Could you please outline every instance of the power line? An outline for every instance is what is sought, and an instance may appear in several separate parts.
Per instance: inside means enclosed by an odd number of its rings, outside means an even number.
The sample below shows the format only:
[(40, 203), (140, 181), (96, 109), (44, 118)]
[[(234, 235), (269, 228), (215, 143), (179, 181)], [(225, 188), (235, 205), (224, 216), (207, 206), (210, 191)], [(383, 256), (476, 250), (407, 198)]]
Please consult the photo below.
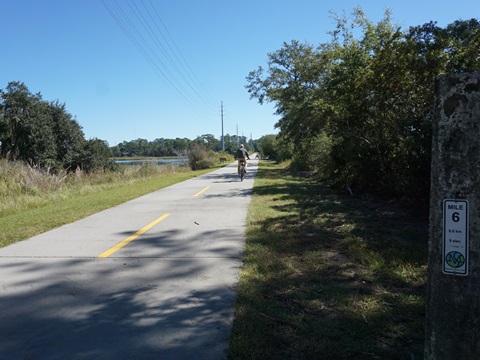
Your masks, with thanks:
[[(100, 0), (110, 15), (141, 54), (164, 82), (176, 92), (188, 108), (198, 115), (204, 117), (213, 117), (212, 107), (205, 96), (204, 90), (199, 88), (197, 83), (193, 81), (192, 75), (188, 72), (183, 64), (184, 62), (188, 66), (185, 60), (181, 62), (172, 47), (169, 43), (149, 10), (142, 1), (143, 9), (141, 9), (132, 1), (131, 3), (127, 0), (127, 4), (130, 10), (124, 10), (117, 0)], [(153, 10), (172, 40), (173, 39), (152, 3), (151, 3)], [(155, 29), (157, 29), (170, 51), (164, 46)], [(181, 67), (177, 66), (171, 55), (176, 58)], [(148, 15), (151, 21), (145, 16), (145, 10)], [(179, 54), (184, 58), (175, 43)], [(194, 75), (193, 71), (189, 71)]]
[[(157, 18), (162, 25), (167, 35), (170, 40), (167, 39), (162, 30), (158, 27), (157, 23), (144, 3), (143, 0), (141, 1), (150, 17), (173, 55), (177, 61), (173, 61), (173, 64), (179, 64), (183, 71), (186, 75), (191, 83), (196, 89), (195, 91), (199, 96), (203, 96), (206, 103), (210, 105), (210, 102), (214, 102), (213, 98), (209, 94), (201, 84), (177, 45), (157, 11), (154, 5), (151, 0), (150, 3)], [(173, 48), (170, 43), (171, 42), (173, 43)], [(212, 109), (214, 107), (209, 107)]]
[[(187, 70), (187, 75), (191, 74), (192, 75), (191, 79), (208, 99), (208, 100), (213, 102), (217, 101), (213, 99), (205, 88), (203, 87), (180, 50), (177, 45), (164, 23), (154, 6), (152, 0), (149, 0), (158, 19), (162, 25), (171, 41), (173, 43), (175, 50), (170, 46), (169, 41), (165, 39), (170, 48), (182, 67)], [(181, 60), (175, 55), (177, 51), (180, 56)], [(159, 30), (163, 37), (163, 32), (159, 29)], [(185, 68), (184, 65), (182, 65), (185, 64)]]
[[(202, 101), (198, 91), (195, 88), (180, 69), (170, 55), (167, 50), (158, 37), (138, 7), (135, 2), (133, 2), (134, 8), (128, 3), (130, 8), (141, 24), (147, 32), (153, 41), (153, 43), (157, 45), (161, 52), (165, 57), (171, 65), (175, 71), (179, 74), (181, 78), (180, 81), (170, 70), (169, 72), (176, 84), (180, 86), (184, 92), (188, 92), (197, 105), (202, 106), (206, 112), (210, 110), (206, 104)], [(152, 50), (155, 56), (161, 63), (166, 69), (167, 66), (158, 56), (156, 52)], [(187, 85), (189, 87), (184, 87), (183, 82)], [(189, 93), (191, 89), (194, 93)], [(157, 24), (154, 22), (155, 26)], [(155, 27), (158, 29), (158, 26)]]

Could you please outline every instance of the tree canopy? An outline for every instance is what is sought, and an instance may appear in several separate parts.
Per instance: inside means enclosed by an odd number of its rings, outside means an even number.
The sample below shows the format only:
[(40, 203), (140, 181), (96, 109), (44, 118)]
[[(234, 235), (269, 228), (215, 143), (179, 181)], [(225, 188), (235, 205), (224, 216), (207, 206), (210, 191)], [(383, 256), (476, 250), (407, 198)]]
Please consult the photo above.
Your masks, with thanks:
[(0, 90), (0, 154), (10, 160), (22, 160), (34, 165), (56, 169), (66, 169), (74, 170), (79, 167), (85, 170), (91, 170), (109, 165), (110, 149), (105, 141), (97, 139), (86, 140), (80, 125), (66, 109), (65, 105), (57, 101), (49, 102), (43, 100), (40, 93), (32, 94), (23, 82), (10, 82), (5, 89)]
[(295, 165), (299, 168), (312, 171), (322, 180), (327, 180), (338, 186), (348, 186), (357, 190), (375, 192), (383, 195), (427, 199), (429, 191), (432, 113), (434, 98), (434, 79), (438, 74), (480, 70), (480, 25), (477, 20), (457, 21), (442, 29), (433, 22), (403, 30), (393, 22), (389, 10), (376, 25), (368, 20), (362, 9), (356, 8), (350, 18), (336, 16), (336, 28), (330, 32), (331, 41), (317, 45), (295, 41), (283, 44), (282, 48), (268, 55), (267, 69), (260, 67), (248, 74), (246, 89), (259, 103), (272, 102), (280, 119), (275, 126), (280, 130), (278, 141), (291, 145)]

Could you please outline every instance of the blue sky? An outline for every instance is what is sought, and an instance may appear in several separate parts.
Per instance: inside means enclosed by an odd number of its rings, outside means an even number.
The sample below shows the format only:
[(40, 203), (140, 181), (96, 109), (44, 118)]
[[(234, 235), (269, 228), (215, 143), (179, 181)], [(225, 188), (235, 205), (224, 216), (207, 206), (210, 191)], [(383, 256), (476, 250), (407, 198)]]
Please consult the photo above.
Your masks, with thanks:
[[(387, 7), (393, 10), (393, 20), (404, 29), (432, 21), (444, 26), (458, 19), (478, 18), (480, 14), (480, 0), (430, 0), (403, 1), (377, 0), (360, 1), (284, 0), (200, 1), (174, 0), (0, 0), (1, 18), (0, 88), (4, 89), (10, 81), (23, 81), (32, 93), (41, 92), (44, 100), (60, 100), (81, 125), (87, 139), (98, 138), (108, 141), (110, 146), (139, 138), (151, 141), (157, 138), (194, 138), (203, 134), (221, 135), (221, 101), (224, 107), (224, 133), (242, 135), (256, 139), (266, 134), (276, 133), (274, 126), (277, 120), (272, 104), (261, 105), (250, 99), (245, 87), (247, 73), (266, 64), (267, 54), (281, 48), (283, 43), (293, 40), (317, 44), (331, 40), (327, 33), (335, 27), (331, 12), (350, 14), (354, 7), (360, 6), (370, 20), (376, 22), (382, 18)], [(123, 24), (117, 22), (110, 12)]]

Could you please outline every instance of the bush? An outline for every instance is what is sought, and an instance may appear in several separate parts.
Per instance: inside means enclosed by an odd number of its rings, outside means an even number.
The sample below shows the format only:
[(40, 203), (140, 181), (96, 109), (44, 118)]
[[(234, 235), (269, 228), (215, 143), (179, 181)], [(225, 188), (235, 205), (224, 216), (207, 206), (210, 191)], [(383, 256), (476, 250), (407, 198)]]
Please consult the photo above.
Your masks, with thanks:
[(91, 139), (84, 142), (84, 147), (82, 159), (80, 164), (83, 171), (90, 172), (100, 169), (113, 171), (118, 169), (118, 166), (110, 159), (111, 155), (111, 151), (106, 141), (98, 139)]
[(232, 155), (225, 151), (220, 151), (216, 152), (216, 159), (218, 163), (224, 162), (223, 161), (222, 159), (226, 159), (227, 163), (228, 161), (229, 163), (234, 161), (234, 157)]
[(330, 180), (335, 177), (335, 163), (332, 154), (334, 146), (338, 145), (342, 140), (342, 138), (335, 138), (323, 132), (318, 136), (313, 138), (310, 143), (309, 147), (310, 147), (309, 155), (307, 161), (309, 169), (310, 169), (317, 180), (321, 181)]
[(215, 165), (217, 160), (215, 153), (204, 146), (199, 144), (195, 144), (190, 148), (188, 153), (189, 165), (192, 170), (206, 169)]

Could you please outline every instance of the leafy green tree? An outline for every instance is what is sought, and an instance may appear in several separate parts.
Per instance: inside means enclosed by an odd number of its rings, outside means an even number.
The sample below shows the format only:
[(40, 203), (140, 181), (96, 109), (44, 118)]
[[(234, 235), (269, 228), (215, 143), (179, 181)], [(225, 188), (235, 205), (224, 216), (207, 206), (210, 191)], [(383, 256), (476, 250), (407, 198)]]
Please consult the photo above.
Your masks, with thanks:
[(33, 99), (30, 109), (30, 116), (24, 118), (21, 124), (22, 131), (17, 139), (19, 152), (19, 157), (32, 165), (45, 165), (54, 163), (57, 157), (57, 146), (48, 104), (44, 102)]
[(5, 153), (7, 154), (7, 158), (11, 160), (22, 159), (26, 160), (29, 156), (28, 150), (34, 135), (31, 133), (32, 129), (32, 122), (36, 111), (38, 111), (38, 104), (41, 100), (41, 94), (32, 95), (25, 84), (21, 82), (10, 82), (1, 94), (2, 98), (2, 105), (3, 111), (1, 139)]
[(0, 120), (0, 140), (2, 144), (2, 151), (10, 161), (20, 160), (46, 168), (55, 170), (61, 168), (73, 170), (82, 164), (91, 171), (97, 166), (104, 167), (106, 162), (105, 158), (107, 153), (111, 156), (111, 152), (106, 143), (100, 140), (85, 140), (83, 131), (78, 123), (66, 109), (65, 105), (58, 102), (45, 102), (40, 93), (32, 94), (23, 82), (10, 82), (4, 90), (0, 90), (1, 100), (0, 106), (2, 113)]
[(119, 145), (115, 145), (117, 146), (110, 147), (111, 151), (113, 157), (120, 157), (122, 156), (121, 151)]
[(136, 152), (138, 155), (149, 156), (149, 144), (148, 140), (139, 138), (133, 141), (135, 145), (136, 151)]
[(176, 156), (186, 155), (191, 142), (192, 141), (186, 138), (176, 138), (173, 142), (173, 151)]
[(161, 138), (158, 138), (151, 142), (152, 156), (165, 156), (166, 152), (166, 148), (165, 139)]
[(129, 141), (124, 141), (118, 145), (120, 150), (121, 156), (149, 156), (149, 150), (150, 148), (148, 140), (139, 138), (135, 140)]
[(258, 149), (261, 154), (263, 157), (267, 157), (272, 159), (276, 159), (277, 157), (277, 136), (272, 134), (273, 135), (265, 135), (261, 137), (258, 141)]
[(175, 146), (175, 141), (172, 139), (165, 139), (164, 143), (165, 145), (165, 150), (164, 152), (165, 156), (173, 156), (175, 155), (174, 144)]
[[(262, 103), (272, 101), (280, 118), (275, 127), (280, 128), (279, 138), (286, 144), (292, 143), (294, 163), (297, 168), (314, 170), (321, 178), (327, 178), (338, 186), (349, 185), (363, 191), (371, 191), (391, 196), (421, 196), (428, 199), (431, 135), (431, 113), (433, 106), (433, 79), (443, 72), (479, 71), (479, 24), (477, 20), (457, 21), (443, 29), (432, 23), (402, 31), (392, 20), (388, 10), (382, 20), (375, 24), (369, 21), (361, 9), (357, 7), (351, 17), (337, 17), (331, 40), (316, 47), (295, 41), (268, 55), (268, 69), (259, 68), (248, 75), (246, 87), (252, 97)], [(319, 166), (322, 160), (329, 166)]]
[(56, 152), (56, 162), (60, 164), (67, 169), (74, 169), (80, 158), (83, 150), (83, 145), (85, 140), (83, 131), (81, 127), (78, 123), (66, 109), (65, 105), (56, 101), (48, 104), (49, 113), (52, 124), (53, 132), (55, 136)]
[(205, 134), (200, 136), (199, 136), (193, 141), (198, 144), (204, 145), (208, 148), (214, 151), (218, 151), (222, 150), (221, 141), (217, 139), (214, 135), (210, 134)]
[(97, 139), (91, 139), (84, 142), (84, 147), (82, 156), (80, 164), (82, 170), (87, 172), (91, 172), (98, 169), (113, 169), (114, 165), (110, 158), (112, 154), (107, 142), (103, 140)]
[(230, 154), (234, 154), (234, 153), (238, 147), (237, 142), (237, 140), (235, 136), (227, 134), (226, 135), (225, 133), (224, 138), (225, 151)]
[(312, 46), (308, 44), (303, 44), (294, 40), (290, 44), (284, 43), (281, 49), (273, 53), (268, 54), (268, 75), (262, 67), (248, 74), (247, 80), (249, 83), (246, 87), (252, 98), (257, 98), (260, 104), (267, 102), (274, 102), (276, 107), (276, 114), (282, 116), (275, 126), (280, 129), (281, 133), (291, 138), (298, 144), (302, 138), (310, 133), (316, 126), (312, 122), (313, 118), (307, 116), (311, 101), (312, 91), (317, 88), (316, 82), (320, 74), (317, 59), (317, 55)]
[(438, 34), (445, 40), (445, 55), (447, 60), (446, 69), (446, 73), (461, 72), (470, 72), (480, 70), (480, 22), (476, 19), (471, 19), (469, 20), (458, 20), (449, 25), (442, 31)]

